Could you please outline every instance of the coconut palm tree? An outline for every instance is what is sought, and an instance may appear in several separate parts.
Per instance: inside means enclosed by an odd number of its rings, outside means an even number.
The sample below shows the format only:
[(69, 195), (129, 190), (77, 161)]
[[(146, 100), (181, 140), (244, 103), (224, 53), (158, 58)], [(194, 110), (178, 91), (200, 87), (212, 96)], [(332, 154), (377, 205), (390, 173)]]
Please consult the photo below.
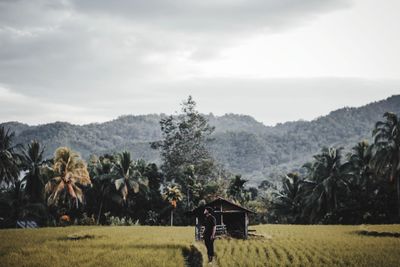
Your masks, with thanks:
[(147, 178), (143, 177), (139, 171), (135, 167), (135, 165), (131, 158), (130, 152), (125, 151), (117, 155), (117, 160), (113, 168), (114, 173), (118, 178), (114, 180), (115, 189), (119, 192), (122, 199), (122, 203), (126, 204), (129, 193), (131, 191), (134, 193), (139, 193), (140, 189), (144, 190), (148, 190), (148, 182)]
[(173, 226), (173, 212), (176, 207), (177, 207), (177, 203), (183, 199), (183, 196), (181, 190), (178, 188), (180, 187), (174, 186), (171, 187), (169, 186), (168, 185), (163, 195), (163, 198), (168, 201), (171, 205), (172, 209), (171, 210), (171, 226)]
[(23, 183), (20, 179), (11, 185), (7, 190), (0, 195), (0, 215), (1, 219), (0, 224), (1, 227), (15, 227), (18, 220), (34, 220), (41, 225), (44, 224), (47, 218), (48, 214), (46, 207), (43, 203), (33, 203), (29, 202), (24, 191)]
[(273, 193), (274, 200), (272, 204), (272, 209), (276, 211), (280, 215), (284, 216), (288, 220), (287, 223), (299, 223), (300, 219), (302, 204), (302, 180), (298, 173), (289, 173), (283, 178), (282, 189)]
[(81, 185), (85, 186), (91, 184), (91, 182), (85, 161), (81, 159), (79, 155), (68, 147), (60, 147), (55, 151), (54, 164), (52, 168), (56, 175), (45, 185), (45, 192), (49, 194), (48, 201), (48, 205), (57, 204), (61, 197), (72, 199), (78, 208), (78, 204), (83, 202), (83, 194), (82, 189), (78, 186)]
[(20, 172), (19, 166), (20, 162), (20, 156), (16, 150), (21, 145), (13, 145), (13, 140), (16, 134), (13, 132), (10, 133), (10, 129), (6, 130), (2, 125), (0, 128), (0, 187), (2, 184), (9, 185), (7, 186), (14, 184), (18, 179)]
[(112, 180), (115, 179), (115, 175), (112, 173), (112, 169), (114, 160), (113, 156), (105, 154), (105, 155), (94, 159), (89, 166), (90, 172), (90, 176), (92, 177), (93, 187), (94, 194), (96, 198), (96, 204), (100, 202), (97, 215), (97, 224), (99, 224), (101, 213), (102, 215), (103, 206), (105, 201), (112, 193)]
[(314, 222), (318, 219), (334, 212), (338, 209), (338, 197), (339, 193), (348, 190), (348, 185), (347, 176), (341, 163), (341, 154), (342, 148), (325, 148), (322, 149), (321, 153), (314, 156), (314, 161), (304, 165), (308, 172), (307, 180), (304, 181), (306, 190), (308, 190), (308, 195), (305, 201), (305, 206), (304, 213), (309, 213), (311, 222)]
[(25, 192), (32, 203), (33, 202), (42, 202), (44, 198), (44, 187), (46, 178), (41, 171), (41, 167), (43, 163), (43, 158), (44, 148), (41, 148), (39, 143), (36, 141), (32, 141), (28, 146), (28, 148), (23, 150), (22, 156), (23, 168), (26, 173), (23, 179), (25, 183)]
[(374, 140), (373, 157), (372, 164), (378, 173), (383, 174), (388, 173), (390, 182), (392, 182), (396, 185), (397, 199), (398, 216), (400, 220), (400, 121), (396, 114), (387, 111), (384, 115), (385, 121), (380, 121), (376, 123), (373, 133)]
[(346, 219), (352, 223), (361, 223), (372, 218), (373, 211), (380, 209), (376, 205), (380, 203), (376, 199), (378, 192), (379, 192), (376, 181), (373, 169), (371, 168), (372, 150), (372, 146), (365, 140), (360, 142), (355, 146), (351, 150), (347, 155), (347, 161), (343, 163), (341, 168), (348, 179), (348, 184), (350, 193), (344, 200), (345, 212), (347, 212)]
[(371, 168), (370, 164), (372, 157), (372, 148), (367, 141), (362, 141), (352, 148), (352, 151), (348, 155), (348, 162), (344, 164), (349, 164), (349, 172), (352, 176), (353, 183), (357, 185), (369, 195), (371, 180), (373, 175), (373, 171)]

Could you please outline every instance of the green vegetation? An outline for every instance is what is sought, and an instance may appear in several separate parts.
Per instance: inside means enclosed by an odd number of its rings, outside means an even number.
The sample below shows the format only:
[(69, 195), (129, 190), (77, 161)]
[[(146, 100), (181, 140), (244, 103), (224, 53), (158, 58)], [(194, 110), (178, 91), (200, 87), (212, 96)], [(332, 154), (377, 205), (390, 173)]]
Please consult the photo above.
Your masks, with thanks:
[(87, 163), (77, 152), (68, 147), (61, 146), (56, 149), (52, 158), (43, 160), (44, 148), (38, 141), (33, 141), (26, 147), (14, 144), (14, 134), (0, 126), (0, 155), (2, 159), (0, 167), (0, 228), (14, 228), (18, 221), (34, 220), (41, 226), (80, 225), (192, 225), (194, 218), (187, 216), (187, 212), (218, 197), (225, 197), (257, 212), (251, 219), (249, 223), (329, 224), (400, 223), (400, 121), (395, 113), (385, 112), (383, 121), (377, 122), (372, 132), (373, 142), (363, 141), (357, 143), (347, 154), (342, 147), (323, 147), (310, 162), (298, 167), (298, 172), (281, 173), (282, 183), (275, 183), (265, 180), (258, 188), (248, 186), (248, 178), (228, 171), (212, 157), (206, 144), (214, 129), (206, 118), (196, 110), (196, 104), (190, 96), (182, 105), (181, 114), (164, 118), (160, 122), (162, 140), (147, 144), (160, 151), (162, 160), (160, 168), (154, 163), (149, 163), (141, 159), (134, 160), (129, 150), (112, 154), (92, 155)]
[[(249, 116), (229, 114), (223, 116), (203, 115), (215, 129), (211, 136), (211, 140), (207, 140), (207, 146), (211, 156), (228, 170), (233, 173), (239, 173), (248, 180), (251, 185), (255, 186), (267, 177), (271, 181), (279, 181), (282, 173), (286, 173), (298, 169), (323, 147), (336, 146), (342, 146), (348, 149), (361, 140), (365, 139), (372, 141), (370, 134), (375, 122), (381, 119), (382, 114), (388, 111), (400, 115), (400, 97), (399, 95), (358, 108), (344, 108), (334, 111), (327, 115), (311, 121), (298, 121), (279, 124), (273, 127), (266, 126)], [(58, 147), (67, 146), (80, 153), (84, 159), (88, 160), (91, 154), (101, 155), (106, 154), (112, 154), (126, 150), (130, 152), (133, 159), (143, 159), (149, 162), (162, 163), (160, 153), (149, 146), (150, 142), (163, 140), (159, 122), (168, 117), (164, 114), (158, 115), (122, 116), (109, 122), (84, 125), (80, 126), (62, 122), (57, 122), (43, 125), (31, 126), (15, 122), (4, 123), (0, 125), (15, 132), (15, 143), (28, 144), (32, 140), (36, 140), (45, 145), (44, 158), (50, 158)]]
[[(249, 219), (256, 233), (247, 240), (237, 240), (227, 237), (216, 241), (216, 266), (395, 266), (399, 261), (400, 225), (333, 226), (333, 224), (376, 224), (400, 222), (400, 121), (395, 113), (385, 112), (383, 118), (372, 127), (372, 141), (356, 141), (348, 152), (340, 146), (322, 147), (308, 163), (296, 167), (297, 172), (280, 172), (281, 183), (266, 179), (257, 187), (249, 187), (247, 177), (229, 172), (210, 152), (210, 139), (214, 130), (207, 118), (197, 112), (194, 100), (190, 97), (182, 104), (182, 114), (160, 119), (161, 135), (157, 142), (148, 142), (147, 146), (159, 149), (162, 161), (160, 165), (137, 159), (128, 151), (92, 155), (87, 162), (74, 150), (61, 144), (54, 151), (54, 156), (46, 160), (44, 147), (38, 141), (31, 141), (26, 147), (15, 142), (15, 134), (0, 126), (0, 228), (15, 228), (18, 221), (34, 220), (41, 226), (71, 226), (30, 230), (1, 230), (0, 261), (4, 266), (67, 266), (71, 265), (150, 266), (202, 266), (206, 248), (200, 243), (194, 243), (194, 227), (161, 227), (161, 225), (190, 225), (194, 223), (184, 212), (203, 205), (218, 196), (227, 198), (257, 212)], [(257, 151), (263, 144), (250, 139), (240, 139), (239, 154), (245, 158), (249, 151)], [(262, 225), (265, 223), (299, 224), (295, 225)], [(286, 136), (289, 144), (296, 139), (292, 136)], [(305, 224), (331, 224), (326, 226)], [(111, 225), (101, 228), (96, 225)], [(229, 151), (234, 146), (226, 146)]]
[(385, 120), (377, 122), (373, 133), (374, 143), (370, 145), (365, 141), (358, 143), (343, 161), (342, 148), (323, 148), (320, 154), (315, 155), (313, 161), (302, 166), (305, 171), (303, 175), (296, 173), (289, 173), (283, 180), (282, 189), (274, 192), (273, 197), (269, 199), (271, 210), (275, 212), (278, 221), (292, 223), (344, 223), (348, 224), (394, 222), (398, 222), (400, 218), (400, 123), (395, 113), (384, 113)]
[[(206, 259), (205, 248), (202, 243), (194, 243), (194, 227), (158, 227), (134, 226), (132, 227), (81, 227), (45, 228), (34, 230), (1, 230), (0, 257), (3, 266), (143, 266), (197, 266), (189, 263), (199, 262), (198, 257), (190, 257), (191, 248), (202, 253)], [(387, 236), (373, 236), (361, 234), (362, 231), (384, 233), (400, 233), (400, 225), (376, 225), (346, 226), (261, 225), (252, 227), (256, 232), (257, 236), (252, 237), (248, 240), (224, 239), (216, 241), (216, 261), (213, 266), (227, 267), (236, 266), (392, 266), (397, 266), (400, 261), (400, 238)], [(206, 267), (206, 262), (202, 260)]]

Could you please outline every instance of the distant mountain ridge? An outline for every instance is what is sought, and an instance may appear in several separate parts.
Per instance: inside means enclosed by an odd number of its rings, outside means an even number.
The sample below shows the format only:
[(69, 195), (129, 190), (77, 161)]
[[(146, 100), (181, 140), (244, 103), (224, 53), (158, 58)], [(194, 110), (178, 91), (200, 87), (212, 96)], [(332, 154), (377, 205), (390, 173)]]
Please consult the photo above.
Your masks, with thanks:
[[(208, 145), (215, 158), (232, 172), (241, 174), (255, 184), (266, 178), (277, 179), (278, 174), (290, 171), (299, 167), (308, 160), (324, 146), (342, 146), (349, 148), (364, 139), (370, 139), (372, 130), (376, 122), (383, 119), (382, 115), (388, 111), (400, 114), (400, 95), (395, 95), (384, 100), (372, 103), (356, 108), (344, 107), (311, 121), (298, 121), (282, 123), (273, 126), (266, 126), (247, 115), (227, 114), (223, 116), (205, 115), (216, 129)], [(46, 146), (46, 156), (50, 157), (56, 148), (60, 146), (69, 146), (78, 151), (86, 158), (91, 154), (111, 153), (117, 151), (130, 150), (134, 157), (160, 163), (159, 152), (151, 149), (149, 142), (159, 140), (161, 136), (159, 121), (166, 114), (153, 114), (149, 115), (125, 115), (104, 123), (93, 123), (85, 125), (75, 125), (65, 122), (58, 122), (34, 126), (16, 122), (8, 122), (0, 124), (10, 129), (16, 133), (16, 142), (26, 144), (35, 138)]]

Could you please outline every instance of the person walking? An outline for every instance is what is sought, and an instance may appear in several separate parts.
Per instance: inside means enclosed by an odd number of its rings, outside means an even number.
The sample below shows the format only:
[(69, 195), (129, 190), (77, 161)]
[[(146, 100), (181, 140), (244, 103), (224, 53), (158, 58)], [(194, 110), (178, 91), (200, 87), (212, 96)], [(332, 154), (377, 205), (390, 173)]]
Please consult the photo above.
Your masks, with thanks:
[(214, 243), (216, 231), (216, 220), (214, 216), (212, 215), (213, 211), (214, 211), (212, 207), (206, 207), (204, 211), (205, 218), (204, 223), (205, 231), (204, 229), (203, 237), (207, 251), (209, 263), (213, 262), (214, 252)]

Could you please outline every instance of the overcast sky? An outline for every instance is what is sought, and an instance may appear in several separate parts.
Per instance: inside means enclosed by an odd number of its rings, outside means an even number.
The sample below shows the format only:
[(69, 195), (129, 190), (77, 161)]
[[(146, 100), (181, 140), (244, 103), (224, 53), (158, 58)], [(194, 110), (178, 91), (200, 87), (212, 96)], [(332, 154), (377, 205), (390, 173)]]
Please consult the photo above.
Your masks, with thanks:
[(0, 0), (0, 122), (15, 120), (31, 124), (39, 124), (57, 121), (67, 121), (80, 124), (110, 120), (124, 114), (172, 113), (179, 109), (179, 105), (189, 94), (194, 97), (201, 112), (222, 115), (226, 113), (247, 114), (268, 125), (291, 120), (303, 119), (310, 120), (344, 106), (359, 106), (400, 93), (400, 0), (394, 0), (200, 0), (123, 0), (119, 1), (99, 0)]

